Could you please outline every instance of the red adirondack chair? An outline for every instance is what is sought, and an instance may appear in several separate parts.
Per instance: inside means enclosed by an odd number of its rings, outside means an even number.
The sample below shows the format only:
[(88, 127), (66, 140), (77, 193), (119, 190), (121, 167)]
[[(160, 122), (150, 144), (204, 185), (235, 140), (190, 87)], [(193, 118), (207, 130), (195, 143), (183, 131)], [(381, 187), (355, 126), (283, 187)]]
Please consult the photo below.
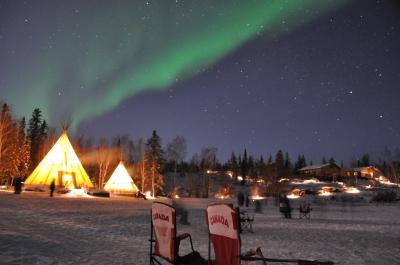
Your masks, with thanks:
[[(161, 264), (157, 258), (161, 258), (169, 263), (176, 265), (187, 265), (208, 264), (205, 260), (201, 258), (198, 252), (194, 251), (192, 241), (190, 234), (185, 233), (177, 236), (176, 221), (176, 211), (173, 206), (160, 202), (153, 202), (151, 210), (151, 227), (150, 250), (150, 265)], [(189, 254), (182, 256), (179, 255), (179, 248), (180, 244), (183, 239), (190, 239), (191, 252)]]
[[(333, 265), (334, 263), (330, 261), (315, 261), (295, 259), (276, 259), (263, 257), (260, 249), (251, 253), (244, 255), (241, 254), (240, 228), (240, 217), (238, 209), (234, 209), (232, 205), (222, 204), (214, 204), (207, 207), (206, 214), (206, 221), (208, 226), (209, 236), (209, 247), (208, 256), (209, 264), (222, 265), (240, 265), (243, 260), (246, 264), (252, 261), (261, 261), (267, 264), (267, 262), (296, 263), (299, 265)], [(211, 242), (214, 250), (215, 260), (211, 261)]]

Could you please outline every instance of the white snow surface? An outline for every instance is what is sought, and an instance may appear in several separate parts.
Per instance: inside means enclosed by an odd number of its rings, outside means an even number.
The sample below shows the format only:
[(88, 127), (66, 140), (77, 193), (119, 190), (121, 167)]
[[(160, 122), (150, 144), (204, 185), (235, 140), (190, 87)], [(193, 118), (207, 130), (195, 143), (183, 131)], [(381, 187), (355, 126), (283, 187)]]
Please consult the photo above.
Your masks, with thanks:
[[(20, 195), (0, 192), (0, 264), (149, 264), (149, 242), (150, 230), (149, 211), (152, 201), (145, 201), (128, 197), (98, 198), (71, 198), (57, 194), (51, 199), (47, 193), (24, 192)], [(293, 213), (293, 219), (283, 219), (271, 200), (266, 205), (264, 201), (262, 214), (255, 214), (254, 233), (245, 232), (241, 234), (242, 242), (242, 253), (254, 246), (261, 246), (264, 255), (273, 258), (293, 258), (331, 260), (338, 264), (400, 264), (400, 203), (382, 204), (358, 203), (345, 204), (335, 203), (313, 204), (311, 220), (299, 219), (297, 211)], [(207, 205), (214, 202), (236, 202), (232, 200), (201, 199), (177, 199), (176, 201), (188, 209), (190, 225), (178, 225), (178, 233), (189, 232), (192, 236), (195, 249), (200, 252), (203, 257), (207, 257), (208, 239), (204, 213)], [(184, 243), (181, 253), (188, 252), (188, 246)], [(251, 215), (254, 209), (250, 206), (247, 210)], [(291, 206), (297, 208), (296, 202)], [(164, 203), (170, 201), (163, 198)]]

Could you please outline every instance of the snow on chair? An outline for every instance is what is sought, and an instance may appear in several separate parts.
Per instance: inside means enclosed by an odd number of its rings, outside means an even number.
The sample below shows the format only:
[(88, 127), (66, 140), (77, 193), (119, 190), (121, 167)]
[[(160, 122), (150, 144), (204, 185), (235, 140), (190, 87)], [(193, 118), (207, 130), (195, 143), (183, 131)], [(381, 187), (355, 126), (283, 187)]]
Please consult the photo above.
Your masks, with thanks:
[[(297, 263), (299, 265), (333, 265), (334, 263), (329, 261), (325, 262), (294, 259), (280, 259), (264, 258), (259, 247), (256, 251), (249, 252), (244, 255), (241, 254), (240, 228), (239, 223), (240, 219), (239, 210), (231, 205), (225, 204), (214, 204), (207, 207), (206, 214), (206, 221), (208, 226), (209, 238), (208, 256), (209, 264), (218, 265), (240, 265), (242, 260), (246, 263), (254, 261), (261, 261), (264, 265), (268, 262), (293, 263)], [(211, 261), (211, 242), (214, 250), (215, 261)]]
[[(170, 263), (175, 265), (196, 264), (205, 264), (198, 252), (194, 251), (192, 241), (190, 234), (185, 233), (177, 237), (176, 220), (176, 209), (170, 205), (159, 202), (153, 202), (151, 210), (151, 227), (150, 250), (150, 265), (161, 264), (157, 257), (161, 258)], [(191, 253), (184, 256), (179, 256), (179, 246), (181, 241), (187, 238), (190, 240)]]

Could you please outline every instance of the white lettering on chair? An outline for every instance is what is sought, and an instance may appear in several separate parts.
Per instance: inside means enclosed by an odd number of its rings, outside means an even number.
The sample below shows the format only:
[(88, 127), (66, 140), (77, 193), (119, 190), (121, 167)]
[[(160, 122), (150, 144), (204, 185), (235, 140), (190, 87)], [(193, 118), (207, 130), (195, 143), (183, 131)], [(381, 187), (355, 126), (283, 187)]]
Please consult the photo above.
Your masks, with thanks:
[(174, 245), (173, 241), (174, 233), (174, 225), (172, 222), (172, 217), (174, 213), (174, 209), (166, 205), (158, 203), (153, 203), (152, 208), (152, 217), (153, 223), (158, 249), (158, 254), (159, 254), (173, 261), (173, 249)]
[(233, 216), (235, 213), (229, 206), (225, 205), (214, 205), (207, 209), (210, 234), (223, 236), (228, 237), (232, 239), (238, 239), (237, 231), (233, 225)]

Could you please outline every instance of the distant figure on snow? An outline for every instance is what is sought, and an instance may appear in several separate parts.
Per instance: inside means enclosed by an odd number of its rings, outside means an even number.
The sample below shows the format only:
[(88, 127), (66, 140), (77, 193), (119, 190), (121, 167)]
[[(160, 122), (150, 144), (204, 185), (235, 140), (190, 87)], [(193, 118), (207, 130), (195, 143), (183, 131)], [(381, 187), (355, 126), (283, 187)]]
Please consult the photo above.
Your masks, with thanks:
[(240, 191), (239, 191), (237, 196), (238, 206), (241, 206), (239, 207), (243, 206), (244, 202), (244, 194)]
[(55, 180), (53, 179), (51, 183), (49, 189), (50, 187), (50, 197), (53, 197), (53, 195), (55, 188)]
[(16, 194), (20, 194), (22, 189), (22, 182), (21, 177), (17, 177), (15, 180), (14, 187), (14, 193)]
[(249, 195), (247, 194), (246, 193), (245, 202), (246, 207), (249, 207), (250, 199), (249, 200)]
[(284, 216), (285, 218), (290, 219), (291, 217), (291, 210), (290, 202), (286, 195), (282, 195), (284, 196), (280, 196), (280, 200), (279, 205), (280, 211)]

